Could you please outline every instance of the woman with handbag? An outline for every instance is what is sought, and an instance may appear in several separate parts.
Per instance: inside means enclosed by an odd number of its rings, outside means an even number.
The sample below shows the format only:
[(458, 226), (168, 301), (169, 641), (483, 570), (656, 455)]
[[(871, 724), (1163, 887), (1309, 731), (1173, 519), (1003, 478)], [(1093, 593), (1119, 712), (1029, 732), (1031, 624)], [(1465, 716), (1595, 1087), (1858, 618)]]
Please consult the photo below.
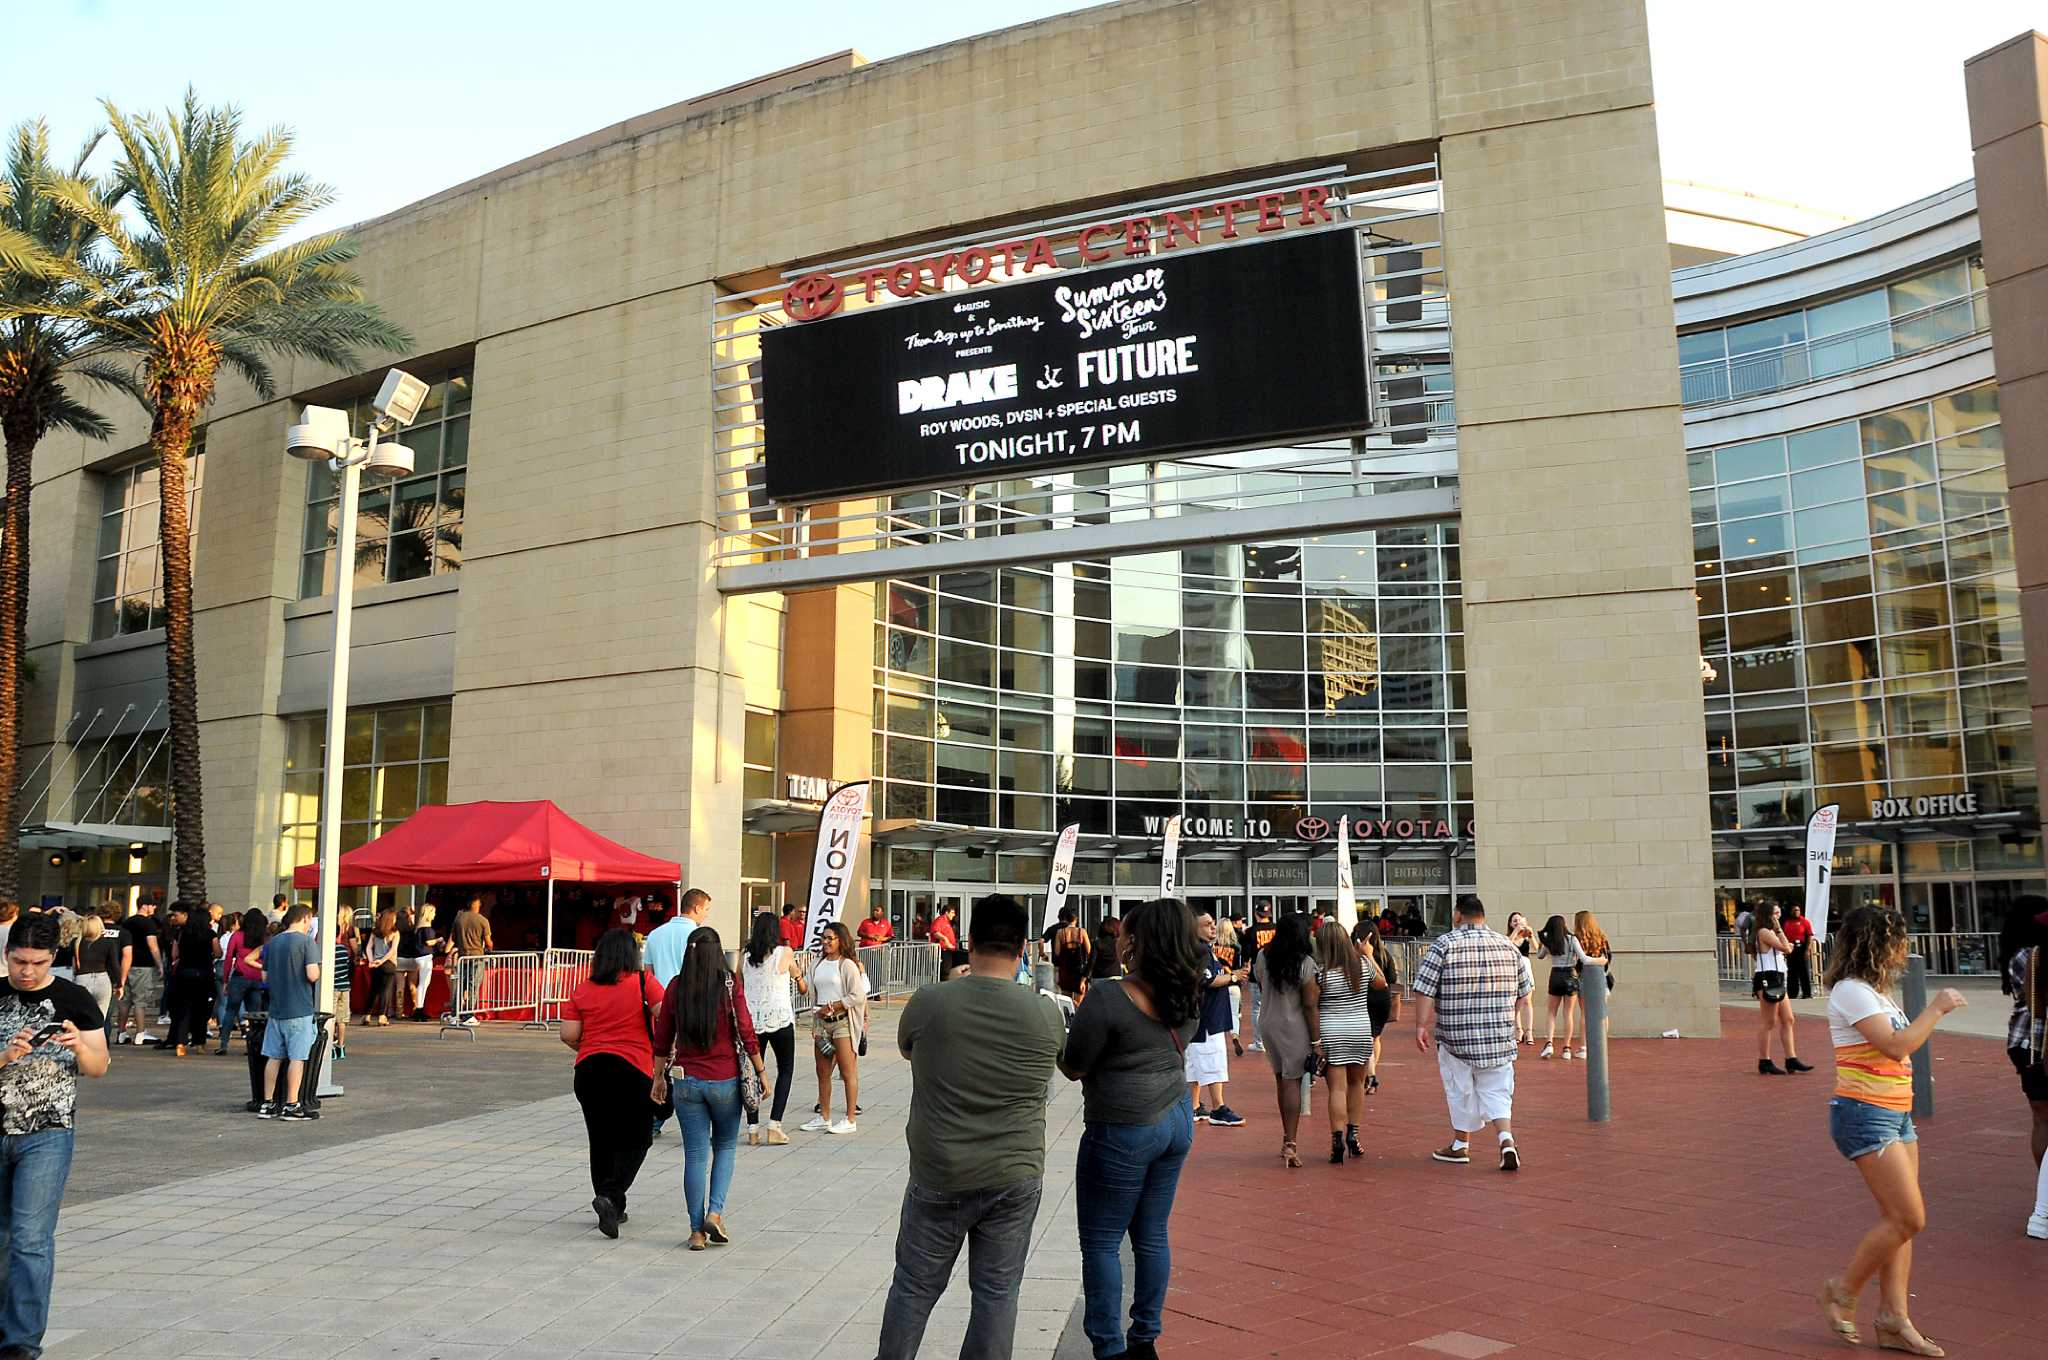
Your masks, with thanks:
[(1377, 1072), (1382, 1050), (1381, 1036), (1389, 1021), (1398, 1017), (1400, 979), (1396, 963), (1374, 924), (1363, 919), (1353, 930), (1352, 937), (1362, 956), (1370, 961), (1378, 976), (1370, 985), (1368, 993), (1368, 1010), (1373, 1046), (1366, 1077), (1366, 1094), (1375, 1094), (1379, 1088)]
[(795, 1051), (794, 996), (807, 988), (803, 966), (794, 952), (783, 944), (777, 918), (770, 912), (757, 912), (742, 966), (742, 992), (746, 996), (755, 1032), (764, 1051), (773, 1051), (778, 1072), (766, 1135), (758, 1133), (759, 1109), (749, 1110), (747, 1117), (748, 1145), (787, 1145), (788, 1140), (781, 1126), (793, 1080)]
[(618, 1237), (618, 1226), (627, 1220), (626, 1199), (651, 1144), (650, 1084), (655, 1078), (653, 1012), (664, 1000), (661, 988), (642, 966), (640, 945), (631, 931), (613, 927), (596, 942), (589, 978), (577, 987), (564, 1005), (559, 1038), (576, 1053), (573, 1084), (586, 1126), (593, 1197), (599, 1228), (609, 1239)]
[[(680, 970), (664, 994), (654, 1028), (654, 1048), (668, 1057), (668, 1091), (683, 1135), (685, 1195), (691, 1226), (688, 1248), (694, 1252), (731, 1241), (722, 1216), (733, 1174), (742, 1112), (758, 1112), (763, 1072), (759, 1045), (742, 987), (726, 967), (722, 944), (714, 928), (699, 925), (689, 936)], [(657, 1094), (664, 1083), (659, 1069), (654, 1083)]]
[[(847, 1135), (857, 1133), (858, 1089), (858, 1059), (866, 1048), (867, 986), (857, 962), (852, 935), (842, 923), (829, 923), (819, 942), (824, 956), (811, 968), (810, 989), (815, 1002), (812, 1025), (819, 1095), (817, 1115), (800, 1127), (802, 1131)], [(836, 1068), (844, 1087), (846, 1116), (836, 1121), (832, 1118), (832, 1077)]]

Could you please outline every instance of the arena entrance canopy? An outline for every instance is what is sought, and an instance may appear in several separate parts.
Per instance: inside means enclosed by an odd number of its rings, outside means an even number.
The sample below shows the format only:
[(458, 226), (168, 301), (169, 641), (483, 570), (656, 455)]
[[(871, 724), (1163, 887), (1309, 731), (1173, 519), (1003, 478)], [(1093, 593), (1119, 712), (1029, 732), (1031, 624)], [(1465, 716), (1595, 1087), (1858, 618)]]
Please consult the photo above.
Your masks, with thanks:
[[(553, 942), (553, 883), (680, 884), (680, 862), (642, 854), (591, 831), (547, 800), (519, 802), (484, 801), (422, 808), (390, 831), (341, 856), (340, 887), (465, 884), (546, 883), (548, 909), (545, 942)], [(309, 889), (319, 886), (320, 865), (300, 865), (292, 875), (295, 888)]]

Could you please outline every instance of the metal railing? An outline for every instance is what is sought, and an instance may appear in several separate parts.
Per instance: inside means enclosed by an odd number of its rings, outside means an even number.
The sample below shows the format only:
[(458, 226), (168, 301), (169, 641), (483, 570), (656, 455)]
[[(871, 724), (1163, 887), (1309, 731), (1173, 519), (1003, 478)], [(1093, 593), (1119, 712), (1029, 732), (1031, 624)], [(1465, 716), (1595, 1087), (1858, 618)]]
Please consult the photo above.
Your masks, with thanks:
[(940, 980), (941, 949), (938, 945), (921, 942), (898, 942), (876, 947), (863, 948), (858, 951), (860, 964), (868, 976), (871, 992), (879, 992), (884, 1002), (908, 995), (924, 985)]
[(1942, 301), (1896, 317), (1832, 335), (1802, 340), (1771, 350), (1704, 360), (1680, 367), (1682, 404), (1690, 406), (1738, 399), (1800, 386), (1817, 380), (1854, 372), (1989, 330), (1987, 296), (1981, 291)]
[[(1997, 977), (1998, 935), (1990, 932), (1915, 932), (1910, 935), (1911, 952), (1925, 959), (1929, 977)], [(1717, 937), (1717, 971), (1721, 984), (1747, 991), (1755, 971), (1754, 957), (1745, 952), (1738, 937), (1726, 933)], [(1817, 989), (1825, 962), (1827, 945), (1823, 944), (1811, 965)]]
[(559, 1024), (563, 1006), (578, 986), (589, 978), (594, 951), (551, 948), (543, 956), (540, 1006), (533, 1022), (544, 1028)]
[(441, 1032), (470, 1032), (465, 1019), (515, 1021), (538, 1024), (543, 1013), (543, 977), (542, 956), (538, 951), (467, 956), (455, 959), (450, 981), (450, 1014), (442, 1021)]

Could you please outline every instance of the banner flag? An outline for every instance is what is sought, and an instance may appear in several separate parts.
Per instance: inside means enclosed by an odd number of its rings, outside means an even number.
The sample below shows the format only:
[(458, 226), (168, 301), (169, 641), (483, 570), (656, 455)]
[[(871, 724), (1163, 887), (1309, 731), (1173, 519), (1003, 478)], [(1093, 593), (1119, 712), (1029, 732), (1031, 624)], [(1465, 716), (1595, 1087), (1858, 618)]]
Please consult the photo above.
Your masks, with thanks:
[(824, 801), (819, 814), (805, 936), (809, 950), (822, 953), (821, 937), (827, 925), (840, 921), (859, 861), (862, 838), (861, 829), (869, 795), (868, 780), (841, 785)]
[(1177, 862), (1183, 817), (1176, 815), (1167, 820), (1164, 829), (1164, 838), (1162, 860), (1161, 896), (1167, 898), (1178, 897), (1178, 866)]
[(1077, 823), (1062, 829), (1058, 838), (1051, 868), (1045, 908), (1044, 928), (1050, 930), (1056, 923), (1067, 899), (1080, 828)]
[(1805, 893), (1805, 914), (1812, 927), (1816, 941), (1825, 940), (1828, 932), (1829, 882), (1839, 820), (1838, 804), (1829, 804), (1814, 811), (1807, 824)]
[(1336, 900), (1336, 916), (1339, 923), (1348, 931), (1358, 922), (1348, 827), (1349, 817), (1340, 817), (1337, 837)]

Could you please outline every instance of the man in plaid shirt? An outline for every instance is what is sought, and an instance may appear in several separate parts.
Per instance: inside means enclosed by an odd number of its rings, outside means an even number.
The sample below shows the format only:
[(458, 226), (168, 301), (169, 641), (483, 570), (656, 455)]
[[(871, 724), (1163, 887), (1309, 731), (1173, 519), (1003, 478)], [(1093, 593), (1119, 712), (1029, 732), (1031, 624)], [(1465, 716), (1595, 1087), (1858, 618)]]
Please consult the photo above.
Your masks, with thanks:
[(1513, 943), (1486, 927), (1484, 906), (1476, 896), (1459, 900), (1455, 929), (1435, 941), (1418, 966), (1412, 986), (1418, 1000), (1417, 1046), (1425, 1055), (1435, 1046), (1453, 1129), (1452, 1143), (1431, 1153), (1435, 1161), (1469, 1164), (1468, 1137), (1489, 1124), (1497, 1128), (1501, 1171), (1516, 1171), (1520, 1163), (1510, 1127), (1515, 1063), (1517, 1055), (1515, 1016), (1518, 1001), (1534, 991), (1530, 965)]

